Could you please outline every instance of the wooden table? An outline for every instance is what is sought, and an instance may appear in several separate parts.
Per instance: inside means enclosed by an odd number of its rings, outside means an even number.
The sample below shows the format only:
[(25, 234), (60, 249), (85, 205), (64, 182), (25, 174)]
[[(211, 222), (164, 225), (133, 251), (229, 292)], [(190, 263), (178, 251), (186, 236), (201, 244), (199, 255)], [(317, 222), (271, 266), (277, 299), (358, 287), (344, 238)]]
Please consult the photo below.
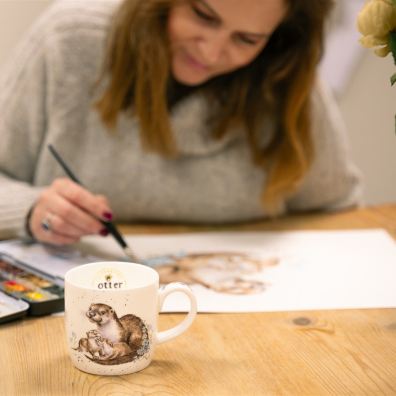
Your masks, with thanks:
[[(196, 395), (356, 395), (396, 395), (396, 309), (348, 310), (239, 314), (200, 314), (188, 332), (171, 342), (158, 346), (154, 360), (148, 368), (138, 373), (117, 377), (100, 377), (83, 373), (73, 367), (67, 354), (62, 316), (21, 320), (0, 326), (0, 395), (7, 395)], [(396, 238), (396, 205), (385, 205), (328, 215), (313, 214), (260, 223), (231, 227), (226, 229), (249, 230), (346, 229), (371, 228), (383, 228)], [(183, 232), (209, 229), (174, 226), (135, 226), (126, 228), (130, 232)], [(161, 314), (159, 322), (160, 330), (172, 326), (182, 319), (182, 314)]]

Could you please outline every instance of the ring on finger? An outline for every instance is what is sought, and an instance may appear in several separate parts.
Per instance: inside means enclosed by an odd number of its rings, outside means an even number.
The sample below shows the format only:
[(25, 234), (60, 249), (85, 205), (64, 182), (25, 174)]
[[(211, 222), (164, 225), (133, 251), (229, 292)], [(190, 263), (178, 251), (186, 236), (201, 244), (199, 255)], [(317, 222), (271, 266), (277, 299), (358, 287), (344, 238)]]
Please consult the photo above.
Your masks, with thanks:
[(51, 217), (52, 217), (49, 213), (46, 217), (45, 216), (41, 222), (41, 225), (42, 229), (46, 232), (51, 232), (52, 230)]

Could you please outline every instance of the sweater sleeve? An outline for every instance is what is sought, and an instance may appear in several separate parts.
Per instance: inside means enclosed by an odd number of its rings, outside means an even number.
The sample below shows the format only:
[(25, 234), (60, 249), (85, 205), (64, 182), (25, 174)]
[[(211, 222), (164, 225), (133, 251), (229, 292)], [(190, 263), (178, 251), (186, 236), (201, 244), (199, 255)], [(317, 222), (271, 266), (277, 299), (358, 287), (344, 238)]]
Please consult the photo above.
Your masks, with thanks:
[(362, 201), (362, 177), (352, 160), (348, 145), (346, 129), (337, 105), (330, 92), (322, 82), (318, 82), (312, 97), (312, 133), (315, 155), (313, 163), (296, 194), (287, 202), (288, 211), (315, 210), (336, 210), (360, 205)]
[(25, 218), (30, 208), (37, 198), (42, 188), (33, 186), (36, 166), (46, 127), (46, 96), (48, 77), (46, 70), (46, 47), (45, 38), (49, 16), (45, 15), (35, 24), (26, 37), (16, 48), (12, 56), (2, 69), (0, 73), (0, 212), (0, 239), (24, 236)]

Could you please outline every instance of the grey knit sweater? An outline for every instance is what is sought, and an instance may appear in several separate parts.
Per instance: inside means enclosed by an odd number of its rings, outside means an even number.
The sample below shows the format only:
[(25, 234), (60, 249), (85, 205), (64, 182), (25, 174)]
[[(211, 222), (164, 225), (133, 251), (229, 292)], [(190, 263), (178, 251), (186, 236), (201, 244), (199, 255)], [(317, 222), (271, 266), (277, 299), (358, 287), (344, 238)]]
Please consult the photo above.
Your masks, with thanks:
[[(266, 177), (263, 171), (252, 165), (248, 147), (243, 135), (237, 131), (220, 140), (213, 140), (206, 124), (207, 107), (203, 97), (194, 94), (180, 102), (172, 113), (172, 125), (180, 153), (177, 159), (165, 159), (158, 155), (144, 152), (141, 148), (137, 121), (122, 114), (116, 133), (109, 133), (101, 123), (97, 114), (92, 108), (92, 89), (102, 62), (104, 44), (110, 17), (119, 0), (57, 1), (46, 12), (19, 46), (0, 75), (0, 238), (14, 237), (23, 233), (25, 216), (43, 187), (65, 174), (47, 151), (47, 144), (52, 143), (58, 150), (88, 189), (107, 196), (118, 221), (132, 221), (151, 220), (206, 223), (232, 222), (264, 218), (266, 214), (260, 202), (260, 196)], [(357, 204), (360, 196), (360, 177), (349, 157), (343, 125), (333, 99), (319, 85), (313, 94), (313, 131), (317, 156), (312, 168), (296, 194), (285, 202), (284, 211), (316, 209), (329, 210)], [(263, 134), (271, 133), (271, 126), (263, 126)]]

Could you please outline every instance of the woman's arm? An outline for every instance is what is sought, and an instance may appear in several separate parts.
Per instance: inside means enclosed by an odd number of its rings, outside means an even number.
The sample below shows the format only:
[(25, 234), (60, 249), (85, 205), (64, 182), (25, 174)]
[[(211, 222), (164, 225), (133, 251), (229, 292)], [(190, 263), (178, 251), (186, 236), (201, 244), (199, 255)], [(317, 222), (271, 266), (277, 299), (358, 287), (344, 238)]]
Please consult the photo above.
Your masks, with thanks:
[(11, 57), (0, 72), (0, 214), (0, 238), (6, 238), (25, 235), (25, 218), (30, 208), (37, 198), (41, 191), (41, 187), (33, 187), (35, 168), (44, 136), (46, 121), (46, 82), (48, 78), (46, 71), (44, 32), (45, 34), (44, 19), (34, 26), (26, 37), (18, 46)]
[[(59, 49), (57, 38), (60, 34), (54, 34), (56, 28), (61, 35), (64, 16), (62, 6), (68, 6), (64, 3), (57, 3), (48, 9), (30, 31), (0, 74), (0, 238), (12, 238), (26, 235), (26, 220), (30, 209), (29, 225), (34, 237), (42, 241), (59, 244), (76, 242), (82, 235), (104, 232), (103, 226), (97, 219), (109, 220), (111, 211), (105, 197), (93, 194), (65, 178), (53, 180), (52, 185), (40, 186), (37, 180), (37, 170), (42, 160), (42, 156), (51, 137), (57, 133), (55, 109), (59, 109), (62, 105), (58, 103), (55, 89), (63, 79), (68, 79), (67, 75), (55, 75), (53, 63)], [(42, 223), (51, 218), (51, 229), (42, 228)], [(58, 85), (52, 83), (57, 79)]]

